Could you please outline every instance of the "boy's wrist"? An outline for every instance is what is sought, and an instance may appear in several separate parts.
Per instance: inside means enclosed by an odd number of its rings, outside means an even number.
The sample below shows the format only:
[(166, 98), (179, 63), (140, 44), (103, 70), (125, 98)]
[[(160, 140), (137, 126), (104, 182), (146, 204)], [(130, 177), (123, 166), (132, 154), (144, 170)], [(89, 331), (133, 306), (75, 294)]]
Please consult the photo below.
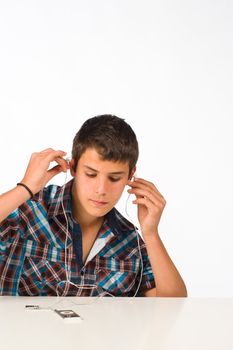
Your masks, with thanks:
[(34, 196), (32, 191), (31, 190), (25, 183), (21, 182), (20, 182), (16, 184), (18, 185), (16, 186), (20, 186), (24, 188), (25, 188), (25, 189), (28, 193), (30, 195), (30, 199), (33, 199), (33, 195)]
[(158, 230), (154, 230), (152, 231), (143, 231), (142, 233), (144, 240), (146, 239), (150, 239), (148, 240), (152, 239), (152, 240), (156, 238), (159, 238), (159, 234)]
[(19, 201), (23, 203), (28, 200), (31, 199), (31, 196), (28, 190), (24, 187), (20, 185), (16, 185), (15, 190), (17, 194), (17, 199), (18, 197)]

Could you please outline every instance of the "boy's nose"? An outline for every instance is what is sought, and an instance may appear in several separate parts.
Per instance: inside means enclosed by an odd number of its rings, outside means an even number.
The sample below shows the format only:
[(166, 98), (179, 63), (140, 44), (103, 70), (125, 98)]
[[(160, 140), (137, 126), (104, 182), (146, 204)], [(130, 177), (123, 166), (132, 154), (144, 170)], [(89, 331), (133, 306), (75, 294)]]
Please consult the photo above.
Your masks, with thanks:
[(99, 180), (96, 185), (96, 193), (103, 195), (105, 195), (107, 191), (107, 184), (105, 180)]

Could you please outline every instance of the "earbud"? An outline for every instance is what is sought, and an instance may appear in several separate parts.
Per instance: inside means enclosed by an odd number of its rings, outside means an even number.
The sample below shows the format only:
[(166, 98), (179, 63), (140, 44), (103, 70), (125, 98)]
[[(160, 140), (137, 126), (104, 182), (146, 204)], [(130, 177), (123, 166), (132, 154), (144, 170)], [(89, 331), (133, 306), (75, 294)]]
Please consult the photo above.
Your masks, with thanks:
[(136, 173), (136, 167), (135, 165), (131, 171), (131, 173), (129, 179), (130, 181), (134, 181), (137, 176)]

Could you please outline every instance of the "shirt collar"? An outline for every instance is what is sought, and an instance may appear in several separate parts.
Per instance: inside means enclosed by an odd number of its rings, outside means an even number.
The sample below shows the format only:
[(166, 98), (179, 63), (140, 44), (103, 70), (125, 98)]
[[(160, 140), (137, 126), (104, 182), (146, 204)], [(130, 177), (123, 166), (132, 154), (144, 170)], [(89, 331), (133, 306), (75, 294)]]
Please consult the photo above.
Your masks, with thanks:
[[(72, 215), (72, 205), (71, 207), (72, 199), (72, 185), (74, 180), (72, 179), (67, 183), (63, 186), (57, 189), (54, 196), (50, 202), (50, 205), (48, 211), (48, 217), (52, 217), (60, 215), (64, 215), (64, 210), (68, 213)], [(106, 221), (105, 221), (115, 235), (119, 235), (127, 231), (131, 230), (135, 230), (135, 226), (130, 222), (114, 207), (106, 215)]]
[(130, 222), (114, 207), (112, 210), (107, 213), (106, 218), (108, 226), (110, 227), (114, 234), (118, 235), (122, 234), (126, 231), (133, 230), (135, 230), (135, 226)]

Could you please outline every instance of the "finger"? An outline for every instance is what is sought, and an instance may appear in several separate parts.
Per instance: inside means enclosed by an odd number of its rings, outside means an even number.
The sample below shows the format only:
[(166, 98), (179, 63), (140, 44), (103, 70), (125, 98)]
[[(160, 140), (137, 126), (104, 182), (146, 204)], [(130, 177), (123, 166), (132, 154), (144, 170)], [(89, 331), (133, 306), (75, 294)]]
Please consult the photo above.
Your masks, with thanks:
[(136, 178), (135, 181), (127, 183), (129, 184), (129, 186), (133, 187), (137, 187), (142, 188), (146, 187), (151, 190), (158, 193), (161, 197), (163, 197), (161, 193), (158, 190), (154, 184), (150, 182), (140, 178)]
[(145, 190), (139, 189), (134, 189), (132, 190), (128, 190), (129, 193), (135, 194), (137, 198), (149, 198), (155, 205), (159, 203), (163, 203), (163, 197), (154, 191), (152, 194), (150, 191), (143, 189)]
[(155, 185), (153, 185), (155, 184), (151, 182), (141, 178), (135, 178), (135, 182), (138, 184), (145, 184), (143, 185), (147, 186), (153, 190), (154, 189), (156, 189)]
[(54, 161), (57, 159), (55, 158), (60, 158), (64, 157), (67, 153), (63, 151), (59, 150), (56, 151), (54, 150), (46, 152), (45, 153), (44, 151), (46, 160), (50, 161), (48, 162)]
[(155, 205), (149, 198), (146, 197), (142, 198), (138, 198), (131, 203), (139, 205), (143, 205), (149, 209), (147, 210), (149, 210), (154, 213), (159, 213), (161, 214), (164, 209), (165, 205), (165, 204), (158, 203)]
[(62, 167), (59, 165), (57, 165), (55, 166), (49, 170), (47, 172), (47, 182), (53, 178), (55, 176), (62, 172)]
[(133, 187), (138, 186), (142, 186), (140, 187), (144, 186), (145, 188), (145, 186), (153, 190), (155, 189), (155, 188), (154, 184), (148, 181), (142, 179), (136, 178), (135, 179), (134, 181), (128, 181), (129, 185)]
[(145, 197), (141, 198), (143, 197), (137, 199), (131, 202), (134, 204), (147, 206), (146, 207), (149, 209), (153, 210), (154, 206), (154, 203), (151, 202), (149, 198)]
[(61, 167), (64, 173), (65, 171), (66, 173), (67, 169), (69, 169), (69, 163), (65, 159), (61, 157), (57, 157), (56, 159), (55, 157), (55, 160)]
[(55, 150), (51, 148), (48, 148), (38, 153), (47, 153)]

